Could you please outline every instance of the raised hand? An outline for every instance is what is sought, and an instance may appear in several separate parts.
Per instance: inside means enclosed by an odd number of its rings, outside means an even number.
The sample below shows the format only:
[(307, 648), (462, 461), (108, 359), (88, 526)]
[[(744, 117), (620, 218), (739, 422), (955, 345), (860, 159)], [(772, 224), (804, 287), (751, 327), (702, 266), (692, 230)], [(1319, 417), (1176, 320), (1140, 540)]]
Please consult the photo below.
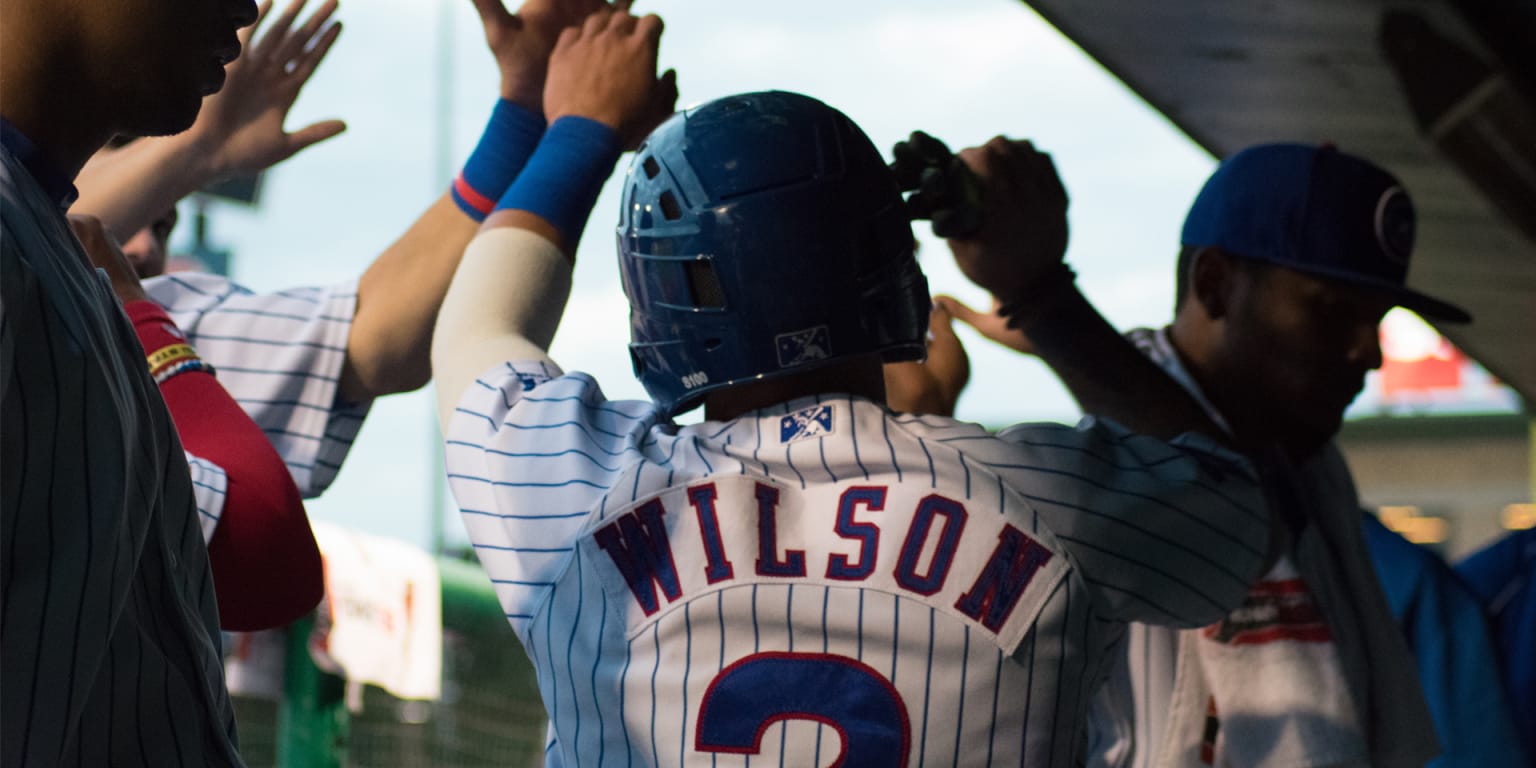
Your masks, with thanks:
[(71, 214), (67, 217), (69, 225), (80, 242), (92, 268), (101, 268), (107, 273), (114, 292), (122, 304), (145, 299), (146, 295), (135, 271), (116, 240), (95, 216)]
[(1066, 247), (1068, 198), (1050, 156), (1035, 150), (1030, 141), (1015, 141), (998, 136), (981, 147), (965, 149), (958, 155), (983, 182), (985, 212), (982, 227), (970, 236), (947, 241), (961, 271), (975, 283), (1008, 304), (1029, 298), (1025, 295), (1033, 283), (1061, 264)]
[(501, 0), (473, 0), (483, 26), (487, 45), (495, 58), (501, 74), (501, 97), (535, 112), (543, 109), (543, 90), (550, 56), (563, 30), (578, 26), (593, 13), (605, 10), (628, 10), (629, 2), (611, 3), (600, 0), (529, 0), (520, 7), (515, 15), (507, 11)]
[(189, 134), (203, 147), (211, 165), (208, 175), (214, 179), (266, 169), (319, 142), (344, 132), (346, 125), (340, 120), (322, 120), (291, 133), (284, 130), (284, 121), (302, 89), (331, 48), (341, 31), (341, 22), (327, 23), (337, 10), (337, 0), (328, 0), (297, 28), (293, 26), (307, 0), (293, 0), (253, 45), (250, 41), (271, 10), (271, 0), (263, 2), (257, 23), (240, 31), (243, 54), (226, 69), (226, 84), (218, 93), (208, 97)]
[(677, 95), (675, 72), (670, 70), (658, 78), (655, 73), (662, 22), (655, 14), (637, 18), (624, 11), (602, 11), (590, 15), (579, 28), (569, 28), (562, 33), (550, 60), (550, 67), (545, 86), (544, 111), (550, 122), (567, 115), (587, 117), (615, 129), (626, 147), (633, 147), (672, 111)]
[(1006, 318), (999, 314), (1000, 303), (993, 298), (990, 311), (985, 312), (974, 309), (955, 298), (945, 295), (935, 296), (935, 303), (956, 318), (970, 326), (986, 338), (1023, 354), (1034, 354), (1034, 347), (1027, 335), (1021, 330), (1008, 327)]
[(953, 328), (953, 318), (943, 303), (936, 303), (931, 314), (927, 357), (924, 361), (892, 363), (883, 366), (887, 405), (894, 411), (918, 414), (952, 416), (961, 392), (968, 382), (970, 371), (968, 355)]

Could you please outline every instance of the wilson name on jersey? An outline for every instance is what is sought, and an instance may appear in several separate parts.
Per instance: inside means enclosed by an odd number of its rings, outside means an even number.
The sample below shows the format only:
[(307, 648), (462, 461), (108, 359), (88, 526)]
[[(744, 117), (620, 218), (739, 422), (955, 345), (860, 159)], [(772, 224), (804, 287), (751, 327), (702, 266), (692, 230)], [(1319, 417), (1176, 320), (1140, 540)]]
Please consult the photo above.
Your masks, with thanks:
[(625, 508), (584, 533), (578, 541), (588, 559), (608, 567), (595, 568), (629, 637), (643, 630), (667, 612), (719, 589), (761, 583), (793, 583), (874, 590), (916, 601), (968, 626), (1010, 653), (1030, 627), (1047, 595), (1066, 571), (1066, 561), (1041, 542), (1049, 533), (1023, 529), (995, 511), (974, 515), (961, 500), (912, 485), (857, 483), (799, 489), (763, 479), (724, 476), (668, 490)]

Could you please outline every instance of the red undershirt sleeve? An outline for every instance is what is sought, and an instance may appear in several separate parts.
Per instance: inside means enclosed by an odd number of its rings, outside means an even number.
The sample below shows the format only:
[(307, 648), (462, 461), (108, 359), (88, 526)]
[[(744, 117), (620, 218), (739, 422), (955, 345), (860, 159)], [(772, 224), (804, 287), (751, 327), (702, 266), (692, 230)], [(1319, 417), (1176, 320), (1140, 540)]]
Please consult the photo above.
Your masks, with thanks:
[[(323, 594), (323, 573), (320, 555), (298, 490), (284, 462), (256, 425), (209, 372), (193, 369), (171, 377), (159, 386), (186, 451), (220, 466), (228, 476), (224, 507), (208, 547), (222, 627), (227, 630), (248, 631), (286, 625), (311, 610)], [(186, 339), (160, 307), (149, 301), (135, 301), (125, 307), (147, 355)]]

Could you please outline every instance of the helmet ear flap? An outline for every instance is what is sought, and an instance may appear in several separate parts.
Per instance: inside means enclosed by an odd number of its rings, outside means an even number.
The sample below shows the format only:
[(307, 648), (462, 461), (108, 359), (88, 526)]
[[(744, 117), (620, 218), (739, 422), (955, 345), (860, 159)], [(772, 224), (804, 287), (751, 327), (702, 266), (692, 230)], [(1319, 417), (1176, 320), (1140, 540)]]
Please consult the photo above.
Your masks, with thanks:
[(638, 379), (642, 377), (646, 367), (643, 359), (633, 346), (628, 348), (631, 360), (634, 376)]

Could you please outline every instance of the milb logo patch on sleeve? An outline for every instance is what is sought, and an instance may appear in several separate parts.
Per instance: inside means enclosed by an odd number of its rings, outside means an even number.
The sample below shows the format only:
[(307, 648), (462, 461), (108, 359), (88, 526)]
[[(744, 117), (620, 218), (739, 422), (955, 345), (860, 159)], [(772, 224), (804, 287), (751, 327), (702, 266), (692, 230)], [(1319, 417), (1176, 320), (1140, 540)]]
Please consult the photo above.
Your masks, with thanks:
[(833, 418), (832, 405), (817, 405), (790, 413), (781, 418), (780, 425), (781, 445), (805, 439), (827, 435), (833, 433)]

